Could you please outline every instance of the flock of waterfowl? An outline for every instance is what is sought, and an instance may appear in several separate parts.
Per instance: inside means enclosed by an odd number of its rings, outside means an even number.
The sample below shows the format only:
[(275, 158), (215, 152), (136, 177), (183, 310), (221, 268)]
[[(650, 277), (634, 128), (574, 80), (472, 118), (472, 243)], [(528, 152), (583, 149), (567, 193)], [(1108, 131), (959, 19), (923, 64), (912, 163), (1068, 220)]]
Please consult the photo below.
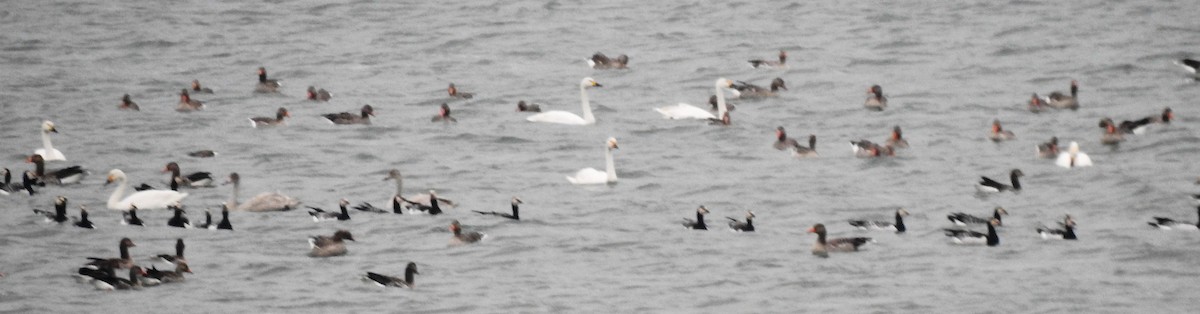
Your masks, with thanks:
[[(300, 200), (278, 192), (264, 192), (240, 203), (240, 174), (230, 173), (224, 183), (232, 185), (230, 200), (221, 205), (221, 221), (213, 223), (212, 214), (206, 211), (204, 223), (191, 224), (182, 203), (188, 196), (181, 188), (212, 188), (218, 181), (208, 172), (184, 173), (177, 162), (169, 162), (162, 171), (171, 175), (168, 189), (156, 189), (143, 183), (131, 193), (129, 179), (121, 169), (112, 169), (107, 173), (106, 184), (117, 183), (106, 204), (107, 209), (123, 211), (123, 225), (144, 226), (145, 222), (137, 216), (138, 210), (169, 209), (174, 215), (166, 222), (169, 227), (233, 230), (229, 215), (230, 210), (252, 212), (287, 211), (300, 208)], [(158, 260), (175, 265), (175, 271), (159, 271), (156, 266), (148, 268), (136, 264), (129, 251), (135, 244), (129, 237), (118, 241), (119, 258), (90, 257), (77, 272), (78, 278), (104, 290), (131, 289), (184, 280), (184, 274), (192, 272), (184, 255), (184, 239), (177, 239), (175, 255), (157, 255)], [(66, 162), (67, 156), (52, 146), (50, 134), (59, 132), (52, 121), (43, 121), (40, 128), (43, 145), (25, 160), (35, 168), (21, 173), (20, 182), (13, 182), (13, 173), (7, 168), (3, 169), (4, 180), (0, 194), (36, 194), (55, 185), (79, 184), (89, 173), (81, 166), (48, 169), (46, 162)], [(788, 89), (783, 78), (774, 78), (768, 88), (720, 77), (715, 82), (709, 110), (684, 103), (653, 109), (667, 119), (696, 119), (720, 126), (732, 124), (727, 97), (746, 99), (775, 97)], [(437, 196), (436, 191), (406, 196), (402, 194), (403, 180), (399, 170), (392, 169), (383, 180), (394, 180), (396, 188), (390, 208), (382, 208), (366, 203), (354, 206), (358, 212), (438, 215), (455, 206), (456, 202)], [(947, 227), (944, 232), (952, 243), (994, 246), (1001, 244), (996, 230), (1008, 210), (996, 206), (991, 217), (978, 217), (963, 212), (948, 214), (947, 219), (956, 226), (984, 226), (987, 232)], [(580, 80), (581, 115), (565, 111), (542, 111), (541, 105), (518, 101), (517, 111), (536, 113), (527, 117), (526, 121), (570, 125), (590, 125), (596, 122), (588, 97), (588, 89), (604, 86), (590, 77)], [(1165, 108), (1161, 114), (1117, 123), (1106, 117), (1098, 125), (1104, 129), (1100, 142), (1105, 145), (1117, 145), (1129, 134), (1142, 134), (1148, 125), (1170, 123), (1174, 117), (1170, 108)], [(811, 253), (826, 258), (829, 252), (852, 252), (875, 240), (868, 237), (830, 238), (826, 224), (818, 223), (807, 230), (818, 235)], [(618, 179), (612, 152), (618, 149), (617, 138), (605, 140), (605, 170), (585, 168), (565, 177), (569, 183), (578, 185), (615, 183)], [(884, 142), (875, 143), (865, 139), (850, 141), (852, 154), (861, 158), (886, 158), (909, 146), (898, 125)], [(1067, 168), (1092, 166), (1092, 160), (1072, 141), (1066, 151), (1061, 151), (1056, 136), (1036, 148), (1038, 158), (1054, 159), (1057, 165)], [(1080, 107), (1078, 82), (1070, 81), (1070, 93), (1054, 92), (1045, 97), (1034, 94), (1029, 101), (1029, 111), (1075, 110)], [(356, 241), (349, 230), (338, 230), (331, 235), (310, 237), (310, 257), (330, 257), (348, 253), (345, 241)], [(796, 158), (818, 158), (815, 135), (808, 135), (807, 146), (789, 137), (782, 126), (776, 128), (774, 149), (791, 151)], [(852, 228), (903, 233), (910, 229), (903, 220), (910, 213), (905, 209), (895, 209), (893, 221), (849, 220)], [(361, 277), (380, 286), (413, 287), (418, 265), (409, 261), (402, 278), (370, 272)], [(984, 176), (976, 187), (980, 193), (1018, 192), (1022, 190), (1019, 178), (1024, 175), (1020, 169), (1012, 169), (1008, 184)], [(205, 110), (203, 101), (191, 98), (193, 94), (213, 94), (213, 90), (193, 79), (190, 88), (181, 89), (177, 112)], [(1066, 214), (1057, 228), (1040, 226), (1034, 230), (1044, 239), (1076, 240), (1076, 221)], [(332, 124), (370, 124), (375, 112), (372, 106), (364, 105), (358, 113), (344, 112), (321, 115)], [(339, 199), (339, 211), (331, 211), (309, 206), (309, 214), (315, 222), (350, 220), (351, 201)], [(487, 237), (484, 233), (465, 230), (457, 219), (449, 225), (451, 245), (478, 243)], [(599, 53), (586, 60), (592, 69), (629, 69), (629, 59), (625, 54), (613, 59)], [(51, 223), (67, 224), (67, 197), (59, 196), (54, 199), (54, 211), (34, 209), (35, 213)], [(880, 85), (868, 87), (864, 108), (873, 111), (887, 110), (887, 101)], [(253, 128), (285, 125), (291, 113), (281, 106), (273, 117), (249, 117)], [(279, 93), (282, 83), (268, 77), (266, 69), (260, 67), (254, 93)], [(1197, 230), (1200, 222), (1183, 222), (1155, 216), (1150, 225), (1159, 229)], [(730, 231), (754, 232), (755, 212), (747, 211), (743, 220), (728, 216)], [(706, 206), (699, 206), (694, 219), (685, 219), (682, 225), (689, 229), (708, 230), (705, 215), (712, 213)], [(522, 199), (511, 197), (511, 212), (473, 211), (479, 214), (520, 221), (519, 209)], [(995, 120), (987, 137), (996, 143), (1012, 140), (1017, 136)], [(748, 60), (753, 68), (779, 68), (787, 66), (787, 53), (780, 50), (778, 60)], [(305, 98), (314, 101), (328, 101), (334, 96), (324, 89), (308, 86)], [(87, 208), (81, 205), (73, 226), (90, 229), (97, 227), (89, 218)], [(448, 105), (443, 102), (432, 122), (456, 123)], [(470, 99), (474, 94), (461, 91), (452, 82), (446, 90), (449, 98)], [(127, 93), (117, 107), (122, 110), (141, 110)], [(1194, 73), (1200, 62), (1187, 59), (1179, 63)], [(204, 150), (187, 154), (199, 158), (216, 156), (215, 152)], [(129, 269), (128, 277), (121, 278), (117, 270)]]

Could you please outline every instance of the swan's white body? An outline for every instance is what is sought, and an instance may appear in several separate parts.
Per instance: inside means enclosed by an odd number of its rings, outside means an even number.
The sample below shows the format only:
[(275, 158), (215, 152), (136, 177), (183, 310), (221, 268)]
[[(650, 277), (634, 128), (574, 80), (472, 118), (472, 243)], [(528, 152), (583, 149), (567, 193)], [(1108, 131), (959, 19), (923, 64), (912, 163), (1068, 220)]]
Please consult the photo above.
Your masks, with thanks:
[(658, 108), (653, 109), (661, 114), (662, 114), (665, 119), (716, 119), (717, 117), (708, 111), (692, 105), (684, 103), (679, 103), (678, 105)]
[(280, 211), (294, 209), (298, 207), (300, 202), (294, 198), (288, 196), (277, 192), (262, 192), (244, 203), (238, 205), (237, 209), (245, 211)]
[[(719, 78), (715, 83), (714, 87), (717, 100), (718, 113), (714, 115), (706, 110), (686, 103), (680, 103), (675, 106), (671, 106), (659, 108), (654, 109), (661, 114), (667, 119), (705, 119), (718, 120), (723, 117), (728, 110), (723, 91), (733, 85), (733, 81), (723, 78)], [(736, 93), (736, 90), (729, 91)]]
[[(403, 181), (402, 176), (398, 169), (394, 169), (389, 172), (388, 177), (384, 178), (384, 180), (395, 180), (396, 190), (393, 197), (400, 196), (406, 201), (428, 207), (432, 206), (430, 194), (424, 193), (416, 194), (405, 197), (402, 194)], [(439, 207), (442, 208), (451, 209), (455, 207), (456, 203), (451, 200), (439, 197)]]
[(533, 115), (528, 117), (526, 121), (535, 122), (554, 123), (572, 125), (590, 125), (595, 123), (595, 118), (592, 112), (588, 95), (586, 89), (592, 87), (601, 87), (601, 85), (589, 77), (583, 79), (580, 84), (580, 93), (583, 116), (581, 117), (573, 113), (562, 111), (549, 111)]
[(602, 184), (613, 183), (618, 180), (615, 170), (612, 150), (618, 149), (616, 138), (609, 138), (606, 143), (606, 171), (602, 171), (592, 168), (585, 168), (577, 171), (575, 175), (566, 177), (569, 182), (576, 185), (591, 184)]
[(256, 212), (269, 211), (284, 211), (298, 208), (301, 202), (296, 199), (278, 192), (263, 192), (255, 196), (244, 203), (239, 204), (238, 200), (240, 192), (240, 178), (231, 175), (231, 182), (233, 185), (233, 193), (227, 207), (231, 209)]
[(1071, 142), (1067, 152), (1062, 152), (1057, 156), (1056, 165), (1066, 168), (1079, 167), (1084, 167), (1093, 166), (1092, 162), (1087, 154), (1079, 151), (1079, 145), (1075, 142)]
[(111, 195), (107, 203), (107, 207), (112, 210), (118, 210), (125, 211), (129, 210), (131, 205), (136, 205), (138, 209), (144, 210), (151, 209), (165, 209), (169, 206), (177, 203), (189, 195), (187, 194), (169, 190), (152, 190), (140, 191), (124, 197), (124, 195), (128, 187), (127, 177), (124, 172), (118, 169), (114, 169), (109, 172), (108, 178), (108, 182), (118, 182), (118, 186)]
[(43, 148), (35, 150), (34, 154), (42, 155), (45, 161), (65, 161), (66, 159), (64, 155), (58, 150), (53, 147), (48, 133), (54, 132), (57, 133), (53, 122), (47, 120), (42, 123), (41, 137), (42, 135)]

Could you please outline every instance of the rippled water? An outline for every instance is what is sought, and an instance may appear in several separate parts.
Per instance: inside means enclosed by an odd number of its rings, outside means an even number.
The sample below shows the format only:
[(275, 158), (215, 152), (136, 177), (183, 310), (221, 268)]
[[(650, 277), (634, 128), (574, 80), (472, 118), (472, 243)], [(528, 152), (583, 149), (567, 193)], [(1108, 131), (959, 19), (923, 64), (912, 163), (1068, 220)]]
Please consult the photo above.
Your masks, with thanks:
[[(1197, 191), (1196, 83), (1171, 62), (1196, 55), (1200, 37), (1194, 1), (1085, 1), (849, 2), (839, 1), (759, 2), (507, 1), (469, 3), (272, 1), (70, 2), (11, 2), (1, 12), (0, 133), (5, 167), (22, 171), (33, 166), (20, 162), (40, 144), (37, 128), (43, 118), (58, 123), (54, 146), (93, 173), (82, 185), (47, 188), (34, 197), (1, 197), (0, 310), (15, 312), (147, 311), (478, 312), (1162, 312), (1190, 308), (1200, 255), (1198, 235), (1153, 231), (1144, 224), (1152, 215), (1196, 219), (1187, 194)], [(406, 194), (432, 189), (463, 204), (442, 217), (353, 214), (353, 221), (313, 224), (305, 212), (233, 213), (234, 233), (166, 228), (167, 211), (141, 213), (150, 228), (121, 227), (119, 213), (102, 209), (111, 189), (102, 186), (104, 172), (120, 167), (136, 182), (164, 186), (163, 164), (177, 160), (185, 171), (240, 172), (245, 195), (278, 190), (314, 205), (332, 209), (339, 198), (385, 204), (394, 187), (380, 179), (393, 167), (406, 173)], [(121, 236), (135, 240), (134, 256), (149, 266), (151, 255), (171, 252), (175, 238), (185, 238), (194, 274), (185, 283), (129, 293), (99, 293), (69, 277), (87, 256), (114, 256)], [(703, 104), (718, 76), (765, 85), (778, 75), (791, 87), (778, 98), (737, 103), (730, 128), (663, 119), (651, 109), (681, 102)], [(948, 212), (986, 214), (994, 205), (1009, 208), (998, 248), (949, 245), (940, 232)], [(513, 108), (519, 99), (578, 113), (577, 82), (587, 75), (606, 86), (590, 91), (598, 124), (576, 127), (529, 123)], [(1137, 119), (1173, 107), (1179, 119), (1110, 150), (1099, 145), (1099, 118)], [(48, 208), (57, 194), (91, 207), (98, 231), (47, 225), (29, 216), (29, 207)], [(1067, 171), (1033, 156), (1033, 147), (1052, 136), (1081, 143), (1097, 166)], [(894, 124), (902, 126), (912, 147), (891, 160), (856, 160), (844, 143), (859, 138), (882, 140)], [(831, 236), (874, 236), (865, 251), (819, 259), (808, 252), (816, 237), (803, 231), (815, 223), (828, 223)], [(572, 187), (563, 177), (583, 167), (602, 168), (604, 138), (618, 137), (616, 186)], [(1080, 81), (1082, 110), (1031, 114), (1023, 105), (1031, 92), (1065, 91), (1071, 79)], [(324, 259), (307, 258), (305, 237), (340, 229), (356, 234), (348, 256)], [(772, 148), (774, 127), (785, 126), (794, 137), (817, 134), (820, 159), (797, 160)], [(980, 198), (971, 186), (980, 176), (1003, 177), (1013, 167), (1025, 171), (1025, 192)], [(854, 218), (888, 219), (897, 206), (911, 211), (906, 235), (853, 231), (843, 220)], [(367, 270), (399, 275), (409, 260), (421, 268), (415, 290), (380, 289), (356, 279)], [(1077, 217), (1080, 242), (1043, 242), (1033, 231), (1039, 223), (1050, 224), (1067, 212)], [(209, 106), (204, 112), (176, 113), (177, 92), (194, 78), (217, 91), (215, 95), (193, 95)], [(229, 186), (196, 190), (185, 200), (194, 221), (229, 197)], [(378, 109), (372, 126), (333, 126), (319, 119), (321, 113), (354, 111), (365, 103)], [(449, 248), (446, 227), (453, 218), (490, 236), (483, 244)], [(629, 71), (593, 71), (582, 60), (598, 51), (632, 58)], [(521, 223), (476, 216), (468, 210), (506, 210), (511, 195), (525, 199)], [(286, 128), (250, 129), (246, 117), (271, 115), (281, 105), (293, 112)], [(870, 84), (882, 84), (892, 103), (883, 113), (862, 110), (863, 93)], [(712, 210), (709, 232), (684, 231), (677, 224), (702, 203)], [(281, 97), (252, 94), (258, 66), (285, 83)], [(758, 233), (726, 233), (724, 216), (740, 217), (745, 210), (756, 211)], [(743, 60), (773, 57), (779, 49), (790, 52), (788, 69), (754, 70)], [(996, 145), (984, 138), (993, 118), (1017, 134), (1017, 140)], [(449, 102), (460, 122), (450, 125), (428, 123), (441, 102)], [(331, 90), (336, 97), (327, 104), (302, 100), (308, 84)], [(448, 82), (478, 95), (469, 102), (444, 98)], [(125, 92), (142, 106), (142, 112), (120, 112), (114, 107)], [(195, 159), (183, 154), (204, 147), (220, 152), (216, 159)]]

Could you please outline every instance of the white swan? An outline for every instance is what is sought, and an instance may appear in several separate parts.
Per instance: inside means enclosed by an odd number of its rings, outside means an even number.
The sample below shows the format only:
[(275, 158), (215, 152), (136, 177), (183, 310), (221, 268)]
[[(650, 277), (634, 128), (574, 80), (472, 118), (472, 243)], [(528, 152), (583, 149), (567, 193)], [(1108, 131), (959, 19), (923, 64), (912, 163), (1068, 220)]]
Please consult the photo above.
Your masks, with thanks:
[(662, 119), (690, 119), (713, 120), (718, 120), (718, 116), (725, 116), (725, 111), (729, 111), (725, 101), (725, 93), (720, 90), (733, 86), (733, 81), (724, 78), (716, 79), (716, 83), (714, 88), (716, 91), (716, 115), (714, 115), (707, 110), (702, 109), (690, 104), (682, 103), (677, 104), (670, 107), (654, 108), (654, 110), (662, 114)]
[(264, 211), (285, 211), (297, 208), (301, 202), (296, 199), (277, 192), (264, 192), (257, 195), (246, 202), (239, 205), (238, 200), (240, 192), (240, 175), (231, 172), (228, 183), (233, 183), (233, 190), (231, 198), (226, 207), (238, 210), (259, 212)]
[(1056, 165), (1066, 168), (1093, 166), (1092, 162), (1087, 154), (1080, 151), (1079, 145), (1075, 142), (1071, 142), (1067, 152), (1062, 152), (1057, 156)]
[(592, 112), (586, 88), (603, 86), (588, 76), (582, 80), (580, 84), (580, 89), (583, 117), (564, 111), (549, 111), (533, 115), (528, 117), (526, 121), (536, 122), (554, 123), (572, 125), (590, 125), (595, 123), (595, 118)]
[[(413, 204), (417, 204), (426, 207), (431, 207), (431, 195), (424, 193), (411, 195), (405, 198), (402, 194), (403, 181), (401, 173), (398, 169), (393, 169), (388, 172), (388, 176), (383, 179), (384, 181), (389, 180), (395, 180), (396, 191), (393, 197), (399, 196), (402, 200)], [(457, 204), (451, 200), (439, 197), (439, 207), (452, 208)]]
[(612, 151), (618, 148), (618, 144), (615, 138), (610, 137), (606, 143), (606, 171), (601, 171), (590, 167), (579, 170), (574, 177), (568, 176), (567, 179), (570, 183), (578, 185), (583, 184), (596, 184), (615, 183), (618, 179), (615, 170)]
[(665, 119), (705, 119), (716, 120), (720, 117), (723, 117), (728, 110), (723, 92), (723, 89), (728, 89), (733, 85), (733, 81), (723, 78), (721, 78), (716, 81), (714, 89), (717, 100), (718, 114), (714, 115), (706, 110), (686, 103), (680, 103), (675, 106), (671, 106), (653, 109), (663, 115)]
[(127, 178), (124, 172), (118, 169), (112, 169), (108, 175), (106, 185), (115, 182), (119, 184), (107, 202), (107, 207), (112, 210), (120, 210), (124, 211), (129, 210), (133, 205), (142, 210), (151, 209), (164, 209), (171, 205), (178, 203), (189, 194), (168, 190), (148, 190), (136, 192), (128, 196), (124, 196), (125, 192), (128, 188)]
[(58, 150), (52, 147), (51, 141), (48, 133), (58, 133), (53, 122), (46, 120), (42, 124), (41, 134), (43, 143), (43, 148), (35, 150), (34, 154), (41, 155), (43, 156), (45, 161), (65, 161), (66, 159), (64, 155)]

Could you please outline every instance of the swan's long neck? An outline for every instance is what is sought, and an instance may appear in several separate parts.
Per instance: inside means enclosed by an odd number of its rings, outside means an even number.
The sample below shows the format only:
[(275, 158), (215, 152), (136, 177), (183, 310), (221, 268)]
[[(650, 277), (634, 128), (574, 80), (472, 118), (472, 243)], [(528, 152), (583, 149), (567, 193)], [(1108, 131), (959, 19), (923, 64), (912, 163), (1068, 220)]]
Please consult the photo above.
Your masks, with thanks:
[(617, 182), (617, 176), (615, 170), (612, 149), (607, 147), (606, 152), (606, 164), (607, 182)]
[(119, 179), (118, 187), (114, 190), (109, 199), (107, 203), (107, 206), (112, 209), (122, 209), (117, 207), (123, 198), (127, 188), (128, 188), (128, 184), (127, 179), (123, 177)]
[[(48, 132), (42, 130), (41, 134), (43, 143), (43, 147), (45, 151), (46, 154), (49, 154), (53, 149), (50, 138)], [(49, 156), (44, 156), (47, 157)]]
[(728, 111), (726, 101), (722, 89), (720, 81), (715, 87), (715, 94), (717, 98), (718, 114), (718, 118), (724, 117), (725, 113)]
[(587, 91), (585, 86), (581, 85), (580, 87), (581, 99), (581, 103), (583, 115), (583, 118), (588, 124), (595, 123), (595, 118), (592, 111)]
[(394, 178), (395, 182), (396, 189), (394, 197), (398, 197), (396, 196), (402, 197), (402, 189), (403, 183), (401, 178), (399, 177)]
[(240, 191), (240, 183), (234, 180), (233, 185), (233, 189), (232, 194), (227, 207), (231, 209), (235, 209), (238, 208), (238, 202)]

